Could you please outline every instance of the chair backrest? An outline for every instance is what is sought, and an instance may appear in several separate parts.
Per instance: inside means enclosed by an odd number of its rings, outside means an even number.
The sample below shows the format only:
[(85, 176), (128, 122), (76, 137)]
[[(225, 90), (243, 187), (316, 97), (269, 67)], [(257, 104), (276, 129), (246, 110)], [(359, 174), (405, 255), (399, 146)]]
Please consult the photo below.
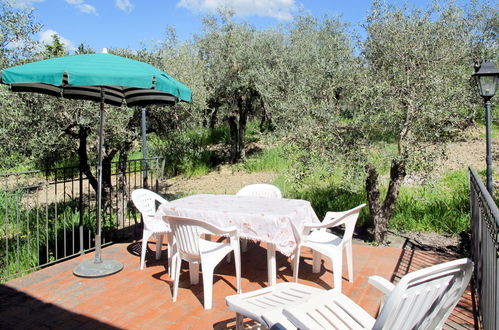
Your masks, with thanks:
[(440, 329), (458, 302), (469, 282), (472, 274), (473, 263), (470, 259), (465, 258), (433, 266), (410, 273), (402, 277), (400, 281), (389, 295), (377, 318), (373, 329)]
[(169, 202), (154, 192), (146, 189), (137, 189), (131, 192), (131, 197), (133, 202), (135, 206), (141, 213), (145, 222), (150, 217), (155, 215), (156, 209), (157, 207), (156, 202), (163, 204)]
[(273, 185), (269, 184), (250, 184), (240, 189), (235, 195), (242, 196), (267, 197), (268, 198), (282, 198), (282, 194), (279, 188)]
[(357, 220), (359, 216), (361, 209), (367, 205), (365, 204), (361, 204), (351, 209), (346, 211), (336, 212), (327, 212), (322, 222), (318, 224), (307, 224), (305, 225), (301, 236), (302, 240), (306, 240), (306, 236), (309, 234), (312, 229), (337, 227), (335, 226), (345, 225), (345, 229), (342, 240), (342, 245), (352, 239), (353, 234)]
[(182, 258), (194, 261), (200, 259), (199, 238), (202, 233), (201, 226), (200, 227), (202, 221), (193, 219), (169, 216), (166, 217), (166, 219), (169, 224), (176, 242), (178, 250)]
[(212, 233), (212, 234), (221, 235), (228, 233), (230, 231), (235, 231), (236, 227), (226, 228), (220, 228), (201, 220), (189, 218), (172, 216), (164, 216), (164, 220), (169, 223), (171, 229), (176, 242), (176, 244), (182, 259), (189, 261), (198, 261), (201, 255), (199, 246), (201, 234)]

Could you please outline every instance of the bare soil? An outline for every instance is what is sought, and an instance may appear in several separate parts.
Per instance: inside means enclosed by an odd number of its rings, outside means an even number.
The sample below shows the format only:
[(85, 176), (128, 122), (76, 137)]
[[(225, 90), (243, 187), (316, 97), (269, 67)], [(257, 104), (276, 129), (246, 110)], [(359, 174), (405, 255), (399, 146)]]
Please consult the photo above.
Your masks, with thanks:
[[(250, 173), (238, 171), (233, 167), (226, 165), (215, 171), (203, 176), (190, 178), (180, 177), (171, 178), (166, 181), (166, 193), (171, 196), (175, 196), (199, 193), (234, 194), (245, 185), (255, 183), (272, 183), (276, 176), (274, 172)], [(466, 140), (450, 143), (447, 150), (447, 157), (441, 161), (436, 171), (437, 176), (449, 171), (466, 169), (470, 166), (477, 170), (485, 170), (485, 142), (478, 128), (468, 130)], [(398, 232), (390, 231), (386, 242), (388, 246), (407, 247), (418, 249), (425, 249), (452, 254), (459, 254), (462, 248), (460, 237), (429, 232)], [(356, 236), (356, 241), (361, 244), (371, 244), (368, 232), (358, 232)], [(499, 141), (493, 141), (493, 163), (499, 164)]]

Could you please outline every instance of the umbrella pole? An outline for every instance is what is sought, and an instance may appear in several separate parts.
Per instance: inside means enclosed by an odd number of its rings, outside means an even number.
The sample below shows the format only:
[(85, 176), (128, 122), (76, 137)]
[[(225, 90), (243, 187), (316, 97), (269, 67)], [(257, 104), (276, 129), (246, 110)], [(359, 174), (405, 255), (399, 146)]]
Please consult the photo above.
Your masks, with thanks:
[(95, 256), (94, 263), (98, 264), (102, 262), (101, 255), (101, 232), (102, 198), (102, 156), (103, 134), (104, 108), (104, 98), (102, 94), (102, 99), (100, 105), (99, 131), (98, 150), (98, 179), (97, 202), (97, 231), (95, 237)]
[(90, 278), (97, 278), (115, 274), (123, 269), (124, 265), (118, 261), (111, 259), (101, 259), (101, 208), (102, 178), (102, 155), (103, 135), (104, 105), (105, 95), (103, 89), (101, 89), (101, 96), (100, 111), (99, 126), (98, 175), (97, 204), (97, 231), (95, 237), (95, 255), (94, 260), (85, 260), (74, 268), (73, 272), (76, 276)]
[(141, 108), (142, 116), (142, 120), (141, 124), (142, 128), (142, 141), (143, 163), (144, 168), (143, 177), (143, 188), (147, 189), (148, 187), (148, 175), (147, 170), (148, 172), (146, 141), (147, 143), (147, 138), (146, 133), (147, 135), (146, 126), (146, 111), (147, 111), (146, 107)]

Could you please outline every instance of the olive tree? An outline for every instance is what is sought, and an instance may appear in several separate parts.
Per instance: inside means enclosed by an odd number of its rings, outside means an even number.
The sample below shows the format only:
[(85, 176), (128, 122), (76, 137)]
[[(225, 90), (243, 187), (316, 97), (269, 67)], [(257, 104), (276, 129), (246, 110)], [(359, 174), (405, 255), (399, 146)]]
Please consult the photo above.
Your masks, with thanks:
[(261, 109), (262, 99), (262, 87), (259, 83), (258, 71), (256, 69), (261, 63), (259, 56), (263, 55), (255, 51), (256, 35), (254, 29), (246, 23), (235, 23), (232, 18), (233, 14), (229, 12), (222, 12), (220, 16), (220, 22), (214, 17), (205, 17), (203, 21), (204, 25), (204, 35), (197, 39), (201, 55), (206, 67), (205, 85), (209, 96), (207, 100), (208, 106), (226, 121), (230, 129), (231, 145), (231, 162), (236, 162), (245, 157), (244, 138), (246, 126), (250, 117)]
[(472, 71), (471, 51), (469, 47), (471, 38), (469, 26), (463, 11), (452, 4), (442, 6), (434, 5), (426, 10), (401, 8), (387, 6), (375, 0), (366, 25), (367, 38), (363, 45), (363, 72), (359, 80), (365, 83), (358, 91), (360, 100), (354, 128), (363, 134), (357, 137), (357, 150), (362, 150), (362, 143), (366, 146), (380, 138), (395, 142), (397, 149), (391, 161), (387, 190), (383, 199), (380, 195), (378, 168), (369, 161), (365, 166), (366, 175), (366, 190), (369, 208), (375, 227), (375, 240), (383, 243), (389, 220), (393, 212), (400, 189), (408, 172), (428, 173), (435, 163), (435, 159), (444, 152), (445, 143), (467, 124), (473, 109), (470, 78)]

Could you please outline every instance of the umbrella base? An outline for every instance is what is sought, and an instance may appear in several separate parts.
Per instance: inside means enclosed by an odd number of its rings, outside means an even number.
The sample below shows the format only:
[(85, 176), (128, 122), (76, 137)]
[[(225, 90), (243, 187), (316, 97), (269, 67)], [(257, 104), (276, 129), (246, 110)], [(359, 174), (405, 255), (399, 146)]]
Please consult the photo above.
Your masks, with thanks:
[(90, 278), (98, 278), (108, 276), (117, 273), (123, 269), (124, 265), (121, 263), (112, 259), (102, 259), (102, 263), (95, 263), (93, 259), (91, 259), (82, 262), (73, 269), (73, 274), (79, 277)]

